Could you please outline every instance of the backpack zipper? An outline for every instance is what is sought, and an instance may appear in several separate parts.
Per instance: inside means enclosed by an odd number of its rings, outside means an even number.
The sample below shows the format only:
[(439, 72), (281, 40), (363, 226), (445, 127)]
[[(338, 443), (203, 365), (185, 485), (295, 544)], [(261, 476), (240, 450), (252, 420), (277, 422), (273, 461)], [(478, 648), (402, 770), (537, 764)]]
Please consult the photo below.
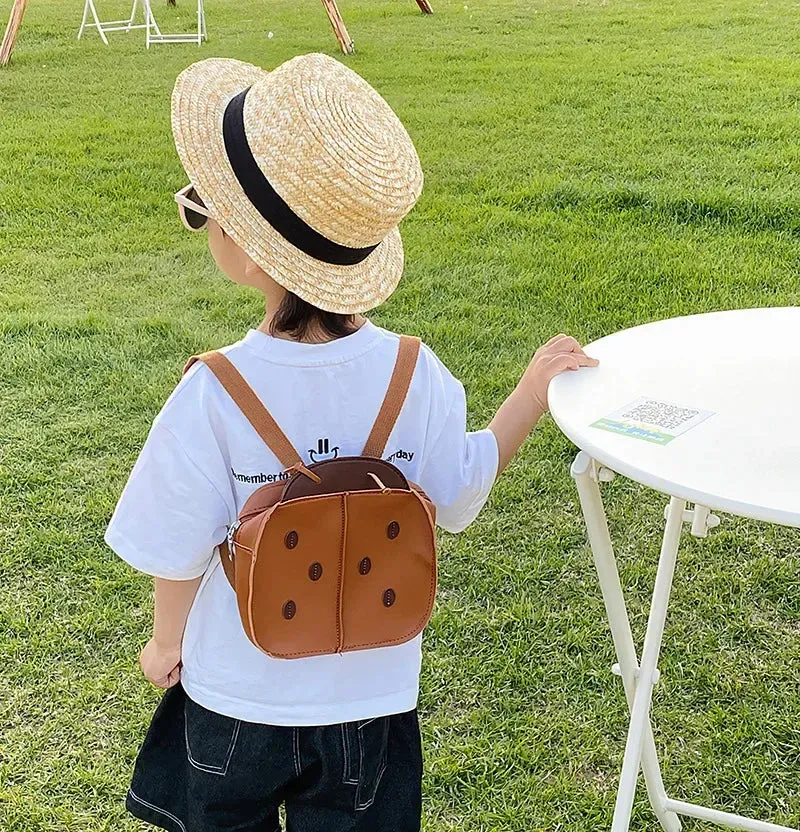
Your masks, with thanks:
[(237, 519), (229, 528), (227, 533), (228, 553), (229, 560), (233, 561), (234, 557), (234, 549), (235, 543), (233, 538), (241, 525), (241, 520)]

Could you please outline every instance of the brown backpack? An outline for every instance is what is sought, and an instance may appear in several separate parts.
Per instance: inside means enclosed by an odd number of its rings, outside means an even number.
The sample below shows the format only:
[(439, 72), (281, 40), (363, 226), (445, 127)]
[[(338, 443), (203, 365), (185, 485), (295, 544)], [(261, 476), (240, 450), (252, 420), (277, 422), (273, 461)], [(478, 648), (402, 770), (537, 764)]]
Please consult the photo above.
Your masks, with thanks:
[(236, 594), (242, 624), (250, 640), (265, 653), (276, 658), (297, 658), (403, 644), (418, 635), (430, 620), (436, 588), (435, 508), (425, 493), (392, 464), (380, 458), (406, 398), (419, 353), (419, 339), (402, 336), (389, 389), (361, 456), (328, 460), (306, 466), (299, 454), (233, 364), (219, 351), (191, 358), (186, 370), (198, 359), (207, 365), (273, 453), (292, 475), (289, 479), (260, 487), (248, 499), (219, 549), (222, 565)]

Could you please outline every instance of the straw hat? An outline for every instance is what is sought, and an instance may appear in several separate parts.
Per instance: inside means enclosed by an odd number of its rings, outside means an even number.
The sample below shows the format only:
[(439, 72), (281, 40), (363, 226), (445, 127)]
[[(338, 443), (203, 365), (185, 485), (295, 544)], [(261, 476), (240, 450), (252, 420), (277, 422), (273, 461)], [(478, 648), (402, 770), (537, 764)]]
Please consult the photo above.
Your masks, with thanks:
[(191, 65), (177, 79), (172, 98), (172, 126), (178, 153), (188, 176), (211, 214), (236, 243), (280, 285), (323, 310), (349, 314), (367, 311), (384, 301), (394, 290), (403, 271), (403, 248), (398, 226), (418, 198), (424, 182), (419, 160), (408, 133), (384, 99), (356, 73), (328, 56), (315, 53), (291, 59), (271, 72), (234, 59), (210, 58)]

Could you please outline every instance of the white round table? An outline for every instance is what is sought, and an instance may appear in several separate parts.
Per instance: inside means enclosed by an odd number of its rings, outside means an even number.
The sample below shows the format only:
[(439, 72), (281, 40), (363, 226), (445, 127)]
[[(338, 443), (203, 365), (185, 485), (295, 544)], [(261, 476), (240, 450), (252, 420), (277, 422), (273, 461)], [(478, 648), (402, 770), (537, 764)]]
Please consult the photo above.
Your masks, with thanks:
[[(720, 312), (665, 320), (618, 332), (586, 346), (586, 353), (600, 360), (600, 366), (561, 375), (552, 381), (549, 391), (551, 414), (560, 428), (581, 450), (572, 466), (617, 653), (615, 671), (623, 678), (631, 719), (611, 832), (627, 832), (639, 768), (643, 769), (650, 801), (665, 831), (678, 832), (681, 814), (752, 832), (798, 832), (794, 829), (668, 798), (663, 784), (650, 721), (650, 706), (682, 527), (688, 521), (695, 536), (703, 537), (719, 522), (710, 509), (800, 528), (800, 307)], [(670, 496), (666, 524), (641, 662), (637, 658), (599, 488), (617, 473)]]

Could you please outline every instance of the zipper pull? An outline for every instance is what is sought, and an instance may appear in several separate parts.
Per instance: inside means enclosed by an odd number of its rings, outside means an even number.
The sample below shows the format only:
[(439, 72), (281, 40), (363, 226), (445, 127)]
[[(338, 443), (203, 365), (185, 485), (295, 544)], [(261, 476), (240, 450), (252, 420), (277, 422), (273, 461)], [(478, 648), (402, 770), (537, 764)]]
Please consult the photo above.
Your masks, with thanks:
[(376, 483), (380, 489), (383, 494), (388, 493), (391, 489), (384, 485), (384, 483), (380, 480), (378, 476), (372, 472), (367, 472), (367, 475), (373, 479)]
[(317, 484), (321, 483), (321, 478), (308, 468), (302, 461), (298, 461), (296, 464), (286, 469), (286, 472), (293, 472), (300, 473), (307, 477)]

